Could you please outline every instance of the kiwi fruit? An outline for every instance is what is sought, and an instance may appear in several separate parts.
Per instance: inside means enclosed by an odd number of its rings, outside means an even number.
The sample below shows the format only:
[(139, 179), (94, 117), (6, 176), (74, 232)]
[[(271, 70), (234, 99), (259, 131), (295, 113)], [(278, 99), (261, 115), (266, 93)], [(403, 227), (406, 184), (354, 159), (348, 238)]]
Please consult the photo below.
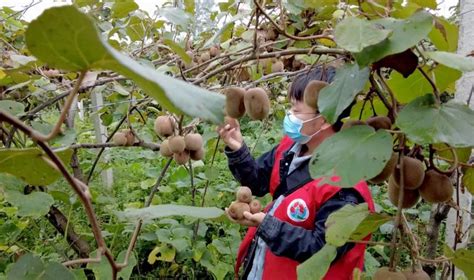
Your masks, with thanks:
[(209, 52), (212, 58), (213, 57), (220, 55), (220, 48), (217, 46), (212, 46), (209, 50)]
[(388, 178), (393, 172), (396, 166), (398, 159), (398, 154), (393, 152), (390, 158), (381, 172), (376, 176), (368, 180), (370, 183), (375, 184), (379, 184), (383, 182), (388, 179)]
[(206, 61), (210, 60), (211, 57), (210, 53), (206, 51), (207, 52), (202, 53), (200, 57), (200, 58), (202, 62), (206, 62)]
[(198, 133), (191, 133), (184, 136), (185, 146), (187, 150), (191, 151), (195, 151), (201, 149), (203, 145), (203, 141), (202, 136)]
[(184, 151), (176, 153), (173, 154), (173, 157), (177, 164), (183, 165), (187, 163), (189, 161), (190, 157), (189, 151), (184, 150)]
[(390, 271), (388, 267), (382, 267), (378, 269), (373, 276), (372, 280), (405, 280), (407, 279), (403, 273), (402, 272)]
[(284, 71), (284, 64), (281, 60), (277, 60), (273, 62), (271, 68), (271, 73), (282, 72)]
[(168, 140), (164, 140), (160, 145), (160, 154), (165, 157), (171, 157), (173, 156), (173, 152), (170, 150), (169, 146), (169, 142)]
[(425, 173), (423, 181), (419, 189), (419, 191), (423, 199), (431, 203), (440, 203), (448, 201), (452, 197), (453, 193), (453, 186), (449, 177), (434, 170), (430, 170)]
[[(407, 189), (412, 190), (416, 189), (420, 186), (423, 181), (425, 175), (423, 163), (419, 160), (414, 158), (408, 157), (403, 157), (404, 188)], [(395, 167), (394, 176), (397, 185), (400, 185), (400, 169)]]
[(274, 28), (270, 28), (266, 31), (265, 35), (265, 39), (268, 40), (273, 41), (278, 37), (278, 33)]
[(366, 125), (366, 123), (364, 121), (360, 120), (353, 120), (349, 119), (344, 122), (341, 128), (341, 131), (349, 128), (354, 126), (361, 125)]
[(199, 160), (203, 159), (205, 154), (205, 152), (203, 148), (202, 147), (199, 149), (194, 151), (190, 151), (190, 155), (191, 159), (196, 161)]
[(244, 97), (245, 93), (245, 89), (238, 87), (232, 87), (225, 90), (224, 89), (224, 93), (226, 96), (226, 104), (225, 108), (227, 115), (233, 118), (238, 118), (242, 117), (245, 113)]
[(115, 145), (118, 145), (123, 146), (127, 145), (127, 138), (124, 133), (120, 132), (116, 132), (113, 136), (112, 140)]
[(180, 153), (184, 151), (186, 147), (184, 137), (183, 137), (179, 135), (178, 136), (174, 136), (169, 138), (169, 147), (171, 152), (176, 153)]
[(255, 199), (254, 199), (249, 203), (250, 211), (253, 214), (260, 212), (261, 212), (261, 204), (259, 200)]
[(385, 116), (375, 116), (366, 120), (367, 125), (371, 126), (372, 127), (376, 130), (383, 129), (390, 129), (392, 125), (392, 122), (390, 118)]
[(232, 202), (228, 209), (228, 212), (231, 217), (238, 220), (245, 218), (243, 214), (245, 211), (250, 212), (250, 208), (249, 204), (242, 202), (235, 201), (233, 202)]
[(252, 200), (252, 194), (251, 189), (245, 186), (241, 186), (237, 191), (236, 195), (237, 201), (249, 204)]
[(241, 68), (238, 70), (237, 71), (237, 81), (241, 82), (250, 80), (251, 77), (248, 69), (245, 67), (246, 68)]
[(292, 68), (294, 71), (299, 70), (303, 68), (304, 68), (305, 65), (300, 60), (294, 59), (291, 64)]
[(244, 105), (247, 113), (251, 119), (256, 120), (262, 120), (268, 116), (270, 107), (270, 101), (268, 96), (266, 92), (261, 88), (255, 87), (257, 88), (252, 88), (248, 89), (244, 96)]
[(422, 269), (418, 269), (414, 271), (410, 270), (404, 271), (402, 272), (406, 278), (408, 280), (429, 280), (431, 279), (429, 275), (424, 271)]
[(131, 130), (129, 129), (125, 129), (121, 131), (125, 136), (127, 140), (127, 141), (126, 145), (129, 146), (133, 145), (135, 141), (135, 136)]
[(157, 135), (164, 137), (166, 137), (170, 136), (174, 134), (174, 119), (170, 116), (159, 116), (155, 121), (154, 125), (154, 129)]
[(303, 98), (304, 96), (304, 102), (309, 106), (315, 109), (319, 108), (318, 107), (317, 105), (319, 93), (321, 89), (322, 89), (329, 84), (325, 82), (318, 80), (313, 80), (309, 82), (305, 88)]
[[(416, 190), (404, 189), (404, 193), (403, 197), (402, 208), (410, 208), (417, 204), (419, 200), (420, 196), (418, 190)], [(389, 177), (388, 188), (388, 195), (389, 199), (394, 206), (398, 206), (398, 198), (400, 189), (399, 185), (395, 182), (394, 176)]]

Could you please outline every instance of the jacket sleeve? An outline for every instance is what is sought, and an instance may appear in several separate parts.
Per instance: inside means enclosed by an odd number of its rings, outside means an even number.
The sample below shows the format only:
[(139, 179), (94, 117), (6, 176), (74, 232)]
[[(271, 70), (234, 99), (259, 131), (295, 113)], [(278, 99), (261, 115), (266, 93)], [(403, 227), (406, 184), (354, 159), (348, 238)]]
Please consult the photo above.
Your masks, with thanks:
[(275, 156), (276, 146), (271, 150), (261, 155), (256, 161), (251, 155), (249, 149), (244, 142), (242, 146), (238, 151), (231, 151), (227, 146), (225, 149), (225, 153), (228, 159), (229, 168), (236, 180), (238, 180), (242, 186), (247, 186), (252, 190), (252, 194), (258, 196), (263, 196), (269, 192), (269, 184)]
[[(325, 222), (330, 214), (338, 210), (347, 204), (356, 204), (364, 202), (362, 198), (354, 189), (342, 189), (339, 193), (325, 203), (319, 210), (315, 219), (315, 226), (313, 230), (308, 230), (280, 220), (270, 215), (266, 215), (263, 221), (260, 225), (257, 231), (257, 235), (263, 239), (271, 251), (276, 255), (290, 258), (299, 262), (303, 262), (319, 251), (325, 244)], [(354, 243), (347, 243), (339, 248), (337, 248), (337, 259), (354, 247)]]

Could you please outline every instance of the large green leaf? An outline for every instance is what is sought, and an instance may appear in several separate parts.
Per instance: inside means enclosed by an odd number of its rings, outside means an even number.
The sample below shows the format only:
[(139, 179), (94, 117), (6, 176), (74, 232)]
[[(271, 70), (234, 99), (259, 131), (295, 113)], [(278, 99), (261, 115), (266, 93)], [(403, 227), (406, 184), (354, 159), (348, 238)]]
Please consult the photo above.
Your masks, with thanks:
[(466, 188), (468, 189), (471, 194), (474, 194), (474, 168), (468, 168), (463, 174), (462, 181), (462, 185)]
[[(37, 148), (28, 148), (24, 149), (0, 149), (0, 172), (5, 172), (14, 175), (29, 184), (37, 186), (42, 185), (48, 185), (54, 182), (61, 177), (61, 173), (54, 167), (50, 165), (51, 161), (43, 152), (43, 151)], [(72, 153), (71, 148), (66, 150), (55, 152), (65, 164), (69, 163)]]
[(355, 96), (362, 91), (369, 77), (369, 70), (366, 66), (360, 70), (357, 64), (348, 64), (336, 70), (336, 74), (333, 82), (321, 90), (318, 97), (318, 105), (319, 111), (323, 114), (327, 121), (332, 124), (336, 122), (338, 117), (352, 102)]
[(445, 65), (452, 68), (465, 72), (469, 72), (474, 71), (474, 57), (468, 57), (457, 54), (440, 51), (435, 51), (433, 52), (427, 52), (424, 54), (437, 62)]
[(410, 103), (400, 111), (396, 124), (410, 139), (419, 144), (440, 143), (447, 143), (455, 147), (465, 147), (474, 146), (474, 111), (467, 106), (456, 101), (452, 100), (445, 104), (442, 104), (437, 108), (434, 97), (432, 93), (418, 98)]
[(6, 190), (6, 201), (18, 208), (18, 216), (40, 217), (48, 213), (50, 206), (54, 203), (54, 199), (50, 194), (43, 192), (39, 192), (35, 191), (30, 193), (26, 195), (19, 191), (13, 190)]
[(365, 48), (369, 46), (377, 44), (384, 40), (391, 32), (391, 30), (377, 28), (376, 26), (367, 20), (354, 17), (348, 17), (337, 24), (335, 31), (335, 39), (337, 44), (343, 48), (351, 52), (360, 52)]
[(336, 175), (340, 177), (340, 181), (337, 182), (337, 185), (345, 188), (352, 187), (362, 179), (367, 180), (374, 177), (380, 173), (391, 156), (392, 152), (392, 138), (390, 134), (384, 130), (375, 131), (369, 126), (362, 125), (360, 126), (355, 126), (337, 133), (324, 141), (314, 152), (310, 164), (310, 172), (313, 178), (325, 177), (327, 182), (330, 176)]
[(310, 258), (301, 264), (297, 266), (297, 278), (300, 280), (304, 280), (311, 279), (318, 280), (323, 278), (327, 272), (331, 263), (335, 259), (337, 252), (335, 246), (328, 244), (324, 244), (326, 245), (322, 248), (315, 254)]
[(337, 211), (330, 214), (325, 224), (326, 226), (326, 232), (325, 236), (328, 243), (337, 247), (343, 246), (349, 239), (353, 232), (357, 229), (360, 224), (369, 214), (368, 206), (366, 202), (355, 206), (350, 204), (346, 205)]
[(375, 213), (370, 213), (359, 225), (352, 233), (350, 237), (351, 240), (360, 240), (364, 238), (369, 234), (377, 230), (379, 227), (392, 219), (392, 217), (383, 214)]
[(27, 253), (20, 258), (13, 266), (9, 268), (7, 275), (7, 279), (24, 280), (46, 280), (69, 279), (75, 279), (74, 275), (66, 268), (62, 265), (58, 263), (50, 263), (44, 264), (40, 258), (29, 253)]
[(62, 6), (48, 9), (35, 20), (31, 22), (26, 32), (26, 40), (29, 50), (37, 57), (53, 67), (74, 71), (93, 69), (109, 69), (117, 72), (133, 80), (146, 92), (168, 110), (178, 113), (182, 113), (219, 123), (223, 121), (225, 97), (163, 74), (159, 73), (152, 68), (142, 65), (117, 51), (101, 38), (99, 36), (96, 28), (90, 18), (72, 6)]
[(153, 219), (165, 217), (170, 216), (185, 216), (197, 218), (208, 219), (217, 218), (223, 215), (224, 211), (218, 208), (214, 207), (197, 207), (181, 205), (164, 204), (162, 205), (156, 205), (144, 208), (138, 209), (127, 209), (124, 211), (116, 213), (118, 216), (129, 220), (146, 219)]
[(0, 100), (0, 110), (5, 111), (11, 114), (16, 116), (20, 115), (25, 112), (24, 111), (25, 107), (22, 103), (10, 100)]
[(459, 269), (463, 271), (467, 277), (467, 279), (474, 279), (474, 251), (472, 250), (466, 249), (464, 248), (453, 251), (450, 247), (445, 244), (444, 247), (444, 253), (446, 257), (451, 258), (452, 263)]
[(425, 38), (431, 30), (433, 25), (433, 18), (428, 12), (424, 11), (417, 12), (407, 19), (401, 20), (390, 18), (385, 18), (372, 21), (374, 24), (383, 26), (385, 29), (392, 30), (391, 35), (385, 40), (379, 44), (367, 47), (363, 51), (354, 54), (358, 63), (364, 66), (381, 59), (389, 55), (402, 52), (409, 48), (413, 47), (415, 45), (421, 40)]
[(191, 20), (190, 16), (183, 10), (179, 8), (171, 7), (168, 7), (160, 9), (160, 15), (161, 15), (170, 21), (171, 23), (182, 26), (184, 28), (188, 27), (189, 24)]
[(131, 12), (139, 8), (138, 4), (137, 4), (132, 0), (115, 0), (111, 10), (112, 10), (112, 17), (119, 18), (125, 17), (126, 16)]
[(432, 30), (429, 34), (430, 39), (437, 49), (441, 51), (456, 52), (458, 43), (458, 32), (459, 34), (458, 26), (454, 23), (452, 23), (441, 17), (436, 17), (434, 26)]

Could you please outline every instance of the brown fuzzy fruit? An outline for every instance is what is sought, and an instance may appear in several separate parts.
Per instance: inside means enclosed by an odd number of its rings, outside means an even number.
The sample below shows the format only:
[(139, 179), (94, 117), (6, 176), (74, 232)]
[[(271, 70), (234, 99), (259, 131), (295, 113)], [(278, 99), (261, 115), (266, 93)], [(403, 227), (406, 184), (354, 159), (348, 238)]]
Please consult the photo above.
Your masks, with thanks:
[(248, 89), (244, 96), (244, 105), (247, 113), (251, 119), (256, 120), (262, 120), (268, 116), (270, 107), (270, 101), (268, 96), (266, 92), (261, 88), (254, 88)]
[(173, 135), (174, 133), (174, 119), (170, 116), (159, 116), (155, 121), (154, 125), (154, 129), (157, 135), (159, 135), (163, 137), (167, 137)]
[(245, 93), (245, 89), (238, 87), (232, 87), (225, 90), (224, 89), (224, 93), (226, 96), (226, 106), (225, 108), (227, 115), (233, 118), (238, 118), (242, 117), (245, 113), (244, 97)]
[(196, 161), (199, 160), (203, 159), (205, 154), (205, 152), (203, 148), (201, 148), (195, 151), (190, 151), (190, 155), (191, 159)]
[(228, 209), (228, 212), (231, 217), (238, 220), (245, 218), (243, 214), (245, 211), (250, 212), (250, 208), (249, 204), (241, 202), (235, 201), (233, 202), (232, 202)]
[[(403, 157), (404, 189), (414, 190), (420, 187), (420, 186), (423, 181), (425, 175), (423, 163), (419, 160), (414, 158), (408, 157)], [(400, 185), (400, 169), (396, 168), (394, 172), (394, 177), (397, 185)]]
[(326, 82), (318, 80), (311, 80), (307, 85), (304, 91), (304, 102), (309, 106), (315, 109), (319, 108), (318, 107), (317, 105), (319, 93), (324, 87), (328, 85)]
[(131, 130), (129, 129), (125, 129), (121, 131), (125, 136), (127, 140), (127, 141), (126, 145), (129, 146), (133, 145), (135, 141), (135, 136)]
[(196, 151), (202, 148), (203, 144), (203, 140), (201, 135), (198, 133), (191, 133), (186, 135), (185, 134), (184, 138), (186, 149), (190, 151)]
[(249, 204), (250, 208), (250, 212), (253, 214), (261, 212), (261, 204), (258, 199), (253, 199)]
[(364, 121), (360, 120), (348, 120), (344, 122), (341, 128), (341, 131), (349, 128), (354, 126), (361, 125), (366, 125), (366, 123)]
[(200, 58), (202, 62), (206, 62), (206, 61), (210, 60), (211, 55), (210, 54), (209, 52), (205, 52), (201, 54)]
[[(418, 190), (412, 190), (406, 189), (405, 188), (403, 197), (402, 208), (410, 208), (417, 204), (419, 200), (420, 196)], [(389, 179), (388, 186), (388, 195), (389, 199), (394, 206), (398, 206), (398, 198), (400, 189), (393, 176), (392, 175)]]
[(184, 151), (186, 147), (184, 139), (184, 137), (177, 135), (179, 136), (174, 136), (169, 138), (169, 147), (172, 153), (180, 153)]
[(385, 116), (375, 116), (366, 120), (367, 125), (371, 126), (372, 127), (376, 130), (383, 129), (390, 129), (392, 125), (391, 119)]
[(372, 280), (406, 280), (406, 278), (402, 272), (390, 271), (388, 267), (382, 267), (378, 269), (373, 276)]
[(241, 186), (237, 191), (236, 195), (237, 201), (249, 204), (252, 200), (252, 194), (251, 189), (245, 186)]
[(452, 197), (453, 193), (453, 186), (449, 177), (443, 174), (439, 173), (434, 170), (430, 170), (425, 173), (424, 179), (419, 189), (419, 191), (423, 199), (431, 203), (440, 203), (448, 201)]
[(271, 69), (271, 73), (282, 72), (284, 71), (284, 64), (281, 60), (277, 60), (272, 63)]
[(165, 140), (161, 143), (160, 148), (160, 154), (165, 157), (171, 157), (173, 156), (173, 152), (170, 150), (169, 145), (169, 141), (167, 140)]
[(116, 132), (113, 136), (112, 140), (115, 145), (125, 146), (127, 143), (127, 138), (124, 133), (120, 132)]
[(393, 172), (396, 166), (398, 158), (398, 154), (394, 153), (392, 153), (391, 157), (387, 162), (385, 166), (381, 172), (376, 176), (368, 180), (370, 183), (375, 184), (379, 184), (383, 182), (388, 179), (388, 178)]
[(237, 79), (239, 82), (248, 81), (251, 77), (248, 69), (246, 68), (242, 68), (238, 70), (237, 71)]
[(274, 41), (278, 36), (278, 35), (277, 31), (273, 28), (269, 28), (266, 32), (265, 35), (265, 39), (267, 40)]
[(188, 151), (184, 150), (183, 152), (175, 153), (174, 152), (173, 157), (177, 164), (183, 165), (187, 163), (189, 161), (190, 157), (190, 155)]
[(220, 55), (220, 48), (217, 46), (212, 46), (209, 50), (209, 52), (212, 58), (213, 57)]
[(410, 268), (410, 270), (402, 272), (406, 278), (408, 280), (429, 280), (431, 279), (429, 275), (424, 271), (420, 269), (417, 269), (414, 273)]

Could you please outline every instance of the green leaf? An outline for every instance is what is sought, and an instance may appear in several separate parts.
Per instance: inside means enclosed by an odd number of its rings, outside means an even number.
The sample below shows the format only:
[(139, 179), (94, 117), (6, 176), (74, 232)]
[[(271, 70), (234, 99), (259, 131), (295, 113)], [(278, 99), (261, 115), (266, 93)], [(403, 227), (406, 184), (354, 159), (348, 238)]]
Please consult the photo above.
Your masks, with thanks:
[(316, 280), (323, 279), (328, 270), (330, 265), (335, 258), (337, 253), (335, 246), (329, 244), (325, 244), (324, 247), (315, 254), (310, 258), (301, 264), (297, 266), (297, 279), (302, 280), (312, 279)]
[(474, 194), (474, 168), (468, 168), (464, 173), (462, 179), (462, 185), (466, 188), (467, 188), (470, 193), (473, 194)]
[[(29, 184), (37, 186), (41, 185), (45, 186), (51, 184), (61, 177), (61, 173), (54, 167), (49, 164), (53, 164), (48, 157), (38, 148), (28, 148), (24, 149), (0, 149), (0, 172), (5, 172), (13, 175), (21, 179)], [(71, 148), (66, 150), (55, 152), (65, 164), (69, 163), (72, 153)]]
[(323, 114), (327, 121), (332, 124), (335, 123), (338, 117), (352, 102), (355, 96), (362, 91), (369, 77), (369, 70), (366, 66), (360, 70), (357, 64), (347, 64), (336, 70), (336, 74), (333, 82), (321, 90), (318, 99), (318, 105), (319, 111)]
[(414, 3), (421, 7), (428, 8), (435, 10), (437, 7), (437, 5), (436, 0), (411, 0), (408, 2)]
[(26, 33), (26, 40), (29, 50), (37, 57), (53, 67), (74, 71), (93, 69), (109, 69), (132, 79), (146, 92), (168, 110), (177, 113), (182, 113), (219, 123), (223, 121), (225, 97), (220, 95), (157, 72), (152, 68), (140, 64), (117, 51), (100, 37), (91, 19), (72, 6), (62, 6), (48, 9), (36, 19), (30, 23)]
[(25, 106), (21, 103), (15, 101), (9, 100), (0, 100), (0, 110), (6, 111), (6, 112), (16, 116), (20, 115), (23, 113), (24, 113)]
[(474, 71), (474, 57), (468, 57), (457, 54), (440, 51), (435, 51), (433, 52), (426, 52), (425, 55), (439, 63), (443, 64), (449, 67), (465, 72), (469, 72)]
[(325, 181), (328, 181), (329, 177), (335, 175), (340, 177), (340, 181), (332, 183), (344, 188), (352, 187), (362, 179), (367, 180), (374, 177), (380, 173), (391, 156), (392, 152), (392, 138), (390, 134), (384, 130), (375, 131), (370, 127), (363, 125), (352, 127), (339, 132), (327, 139), (314, 151), (310, 164), (310, 173), (313, 178), (327, 177)]
[(6, 190), (6, 201), (18, 208), (18, 215), (21, 216), (35, 217), (36, 218), (43, 216), (48, 213), (50, 207), (54, 202), (53, 197), (47, 193), (34, 191), (26, 195), (21, 192), (13, 190)]
[(435, 98), (431, 93), (416, 99), (403, 108), (400, 112), (396, 122), (397, 126), (413, 141), (419, 144), (447, 143), (455, 147), (467, 147), (474, 146), (474, 111), (467, 106), (454, 100), (448, 102), (437, 107), (435, 103)]
[(127, 35), (129, 36), (132, 41), (140, 41), (144, 39), (146, 31), (146, 28), (143, 20), (136, 16), (132, 16), (134, 17), (131, 17), (129, 22), (125, 30), (126, 30)]
[[(121, 279), (126, 280), (130, 279), (133, 269), (137, 264), (137, 260), (135, 256), (136, 255), (132, 253), (129, 258), (127, 266), (123, 268), (122, 269), (118, 274), (118, 277)], [(125, 250), (121, 252), (120, 252), (117, 258), (117, 262), (119, 263), (123, 263), (125, 259), (125, 256), (127, 251)]]
[(390, 18), (385, 18), (372, 21), (374, 24), (383, 26), (385, 28), (393, 31), (389, 37), (384, 41), (378, 44), (366, 48), (361, 52), (354, 54), (358, 63), (364, 66), (381, 59), (389, 55), (403, 52), (403, 51), (414, 46), (421, 40), (425, 38), (431, 30), (433, 25), (433, 18), (427, 11), (420, 11), (415, 13), (407, 19), (401, 20)]
[(137, 4), (132, 0), (115, 0), (113, 5), (112, 8), (112, 17), (117, 18), (122, 18), (126, 16), (131, 12), (139, 8), (138, 4)]
[(214, 207), (197, 207), (180, 205), (166, 204), (161, 205), (156, 205), (144, 208), (138, 209), (128, 209), (124, 211), (116, 213), (120, 218), (124, 218), (129, 220), (146, 219), (153, 219), (170, 216), (185, 216), (197, 218), (208, 219), (218, 218), (224, 214), (224, 211), (218, 208)]
[(360, 224), (369, 214), (368, 207), (367, 203), (363, 203), (355, 206), (350, 204), (346, 205), (337, 211), (330, 214), (325, 224), (326, 228), (326, 232), (325, 236), (328, 243), (337, 247), (343, 246), (349, 239), (351, 235), (357, 228)]
[(228, 22), (217, 32), (207, 41), (206, 42), (203, 47), (204, 49), (210, 47), (218, 42), (218, 38), (224, 33), (228, 30), (234, 27), (234, 22), (243, 18), (243, 15), (241, 15), (233, 18)]
[(435, 22), (434, 26), (432, 30), (429, 34), (429, 38), (439, 51), (456, 52), (457, 48), (458, 40), (458, 35), (459, 31), (457, 25), (448, 21), (441, 17), (435, 17)]
[(444, 253), (448, 258), (452, 258), (451, 261), (456, 267), (464, 272), (468, 279), (474, 279), (474, 252), (473, 250), (465, 249), (465, 248), (454, 251), (449, 247), (445, 244), (444, 249)]
[(149, 264), (154, 264), (157, 260), (167, 262), (173, 262), (174, 259), (176, 254), (176, 250), (174, 247), (170, 246), (167, 244), (162, 244), (162, 245), (158, 247), (158, 246), (153, 249), (148, 256), (147, 260)]
[(369, 213), (368, 215), (359, 225), (352, 233), (349, 239), (354, 240), (361, 240), (367, 236), (369, 234), (375, 231), (382, 225), (391, 220), (392, 220), (392, 217), (383, 214), (375, 213)]
[(185, 49), (173, 41), (169, 39), (164, 39), (163, 42), (166, 45), (171, 48), (172, 51), (178, 55), (182, 59), (184, 63), (188, 64), (192, 62), (192, 60), (190, 56), (186, 53)]
[(382, 29), (378, 28), (366, 19), (362, 19), (354, 17), (350, 17), (343, 20), (337, 24), (335, 31), (335, 39), (337, 44), (343, 48), (351, 52), (360, 52), (365, 48), (372, 45), (378, 44), (389, 36), (391, 32), (390, 30)]
[(39, 257), (35, 256), (30, 253), (27, 253), (21, 257), (18, 261), (11, 266), (7, 274), (7, 279), (24, 280), (45, 280), (68, 279), (74, 279), (74, 275), (66, 268), (62, 265), (54, 262), (44, 265), (42, 261)]
[(171, 23), (182, 26), (184, 28), (188, 27), (189, 24), (191, 20), (190, 16), (183, 10), (179, 8), (169, 7), (168, 8), (164, 8), (160, 9), (160, 15), (164, 17), (170, 21)]

